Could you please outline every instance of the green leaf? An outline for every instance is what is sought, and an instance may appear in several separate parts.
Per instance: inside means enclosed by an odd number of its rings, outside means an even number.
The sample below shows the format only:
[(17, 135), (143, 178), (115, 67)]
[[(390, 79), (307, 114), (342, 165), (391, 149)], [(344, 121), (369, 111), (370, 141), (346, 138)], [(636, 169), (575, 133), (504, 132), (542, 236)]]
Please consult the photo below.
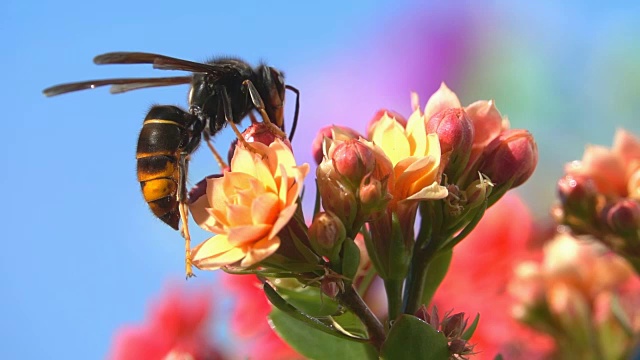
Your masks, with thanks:
[[(336, 337), (357, 342), (366, 342), (367, 339), (353, 337), (344, 333), (333, 327), (326, 324), (321, 321), (302, 312), (290, 304), (283, 298), (279, 295), (275, 289), (265, 282), (263, 286), (264, 291), (270, 302), (278, 309), (292, 318), (311, 328)], [(305, 331), (310, 329), (306, 327)]]
[(336, 301), (321, 293), (320, 289), (311, 286), (305, 287), (299, 287), (294, 289), (277, 286), (278, 293), (289, 303), (301, 311), (313, 317), (324, 317), (337, 314), (340, 310), (340, 306)]
[(370, 344), (351, 341), (335, 337), (315, 328), (309, 328), (302, 322), (292, 317), (278, 309), (273, 309), (269, 317), (277, 333), (291, 346), (298, 352), (309, 359), (378, 359), (376, 351)]
[(434, 258), (428, 266), (427, 273), (421, 300), (421, 304), (429, 304), (433, 296), (447, 273), (453, 254), (452, 250), (440, 251)]
[(477, 327), (479, 320), (480, 314), (478, 313), (472, 323), (462, 335), (461, 338), (468, 341), (473, 335)]
[(355, 336), (366, 338), (367, 334), (366, 328), (361, 321), (356, 315), (349, 311), (348, 311), (343, 314), (336, 316), (331, 317), (336, 323), (346, 331)]
[(381, 358), (388, 360), (412, 360), (416, 359), (437, 360), (448, 360), (449, 354), (447, 340), (443, 334), (436, 331), (433, 327), (413, 316), (404, 314), (395, 321), (381, 350)]
[(504, 360), (503, 356), (501, 354), (497, 354), (494, 358), (493, 360)]

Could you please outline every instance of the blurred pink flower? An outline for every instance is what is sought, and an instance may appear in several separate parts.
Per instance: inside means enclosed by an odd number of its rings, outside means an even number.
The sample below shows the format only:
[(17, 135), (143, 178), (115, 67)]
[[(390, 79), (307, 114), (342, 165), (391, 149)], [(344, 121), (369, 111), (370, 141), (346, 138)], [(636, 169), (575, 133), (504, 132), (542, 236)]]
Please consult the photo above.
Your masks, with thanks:
[(208, 329), (210, 318), (212, 300), (211, 294), (205, 291), (187, 291), (183, 288), (171, 286), (165, 292), (151, 307), (145, 323), (137, 325), (126, 325), (119, 329), (115, 335), (111, 352), (108, 358), (112, 360), (135, 360), (144, 359), (155, 360), (187, 358), (197, 360), (201, 359), (214, 360), (223, 358), (213, 345)]
[(594, 145), (586, 146), (582, 161), (575, 161), (567, 165), (565, 170), (567, 174), (574, 176), (585, 176), (593, 179), (599, 191), (607, 196), (612, 196), (640, 198), (640, 182), (638, 181), (640, 168), (640, 140), (632, 134), (620, 128), (615, 135), (613, 145), (611, 149), (602, 146)]
[(263, 292), (261, 282), (253, 275), (231, 275), (223, 273), (222, 284), (228, 291), (234, 295), (234, 306), (231, 317), (231, 329), (241, 345), (234, 348), (234, 354), (240, 358), (249, 358), (255, 360), (290, 360), (302, 358), (272, 330), (267, 317), (272, 308)]
[(470, 342), (476, 345), (474, 349), (480, 359), (491, 359), (498, 353), (509, 359), (536, 359), (543, 358), (553, 350), (552, 340), (536, 333), (517, 322), (509, 313), (512, 301), (507, 292), (506, 285), (511, 277), (515, 266), (524, 259), (530, 259), (535, 256), (528, 247), (532, 228), (532, 221), (530, 213), (522, 201), (514, 195), (507, 195), (487, 211), (485, 215), (474, 231), (468, 237), (455, 247), (454, 254), (449, 271), (434, 298), (434, 303), (441, 309), (451, 309), (455, 312), (464, 312), (473, 319), (476, 313), (480, 313), (480, 323)]

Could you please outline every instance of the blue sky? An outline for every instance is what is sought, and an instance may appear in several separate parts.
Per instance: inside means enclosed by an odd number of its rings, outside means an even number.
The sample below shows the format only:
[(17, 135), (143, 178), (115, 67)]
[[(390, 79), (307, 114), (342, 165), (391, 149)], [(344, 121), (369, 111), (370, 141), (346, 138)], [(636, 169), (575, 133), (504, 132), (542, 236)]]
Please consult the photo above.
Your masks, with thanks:
[[(308, 140), (322, 124), (347, 121), (330, 111), (349, 103), (349, 98), (371, 93), (374, 101), (356, 108), (362, 124), (380, 107), (397, 106), (408, 112), (408, 91), (390, 94), (366, 81), (353, 85), (348, 71), (333, 79), (337, 65), (348, 62), (367, 64), (368, 56), (385, 52), (376, 49), (376, 38), (403, 31), (402, 20), (422, 10), (425, 23), (443, 21), (441, 15), (453, 16), (442, 24), (458, 27), (456, 12), (437, 5), (418, 5), (412, 2), (324, 1), (320, 3), (245, 1), (241, 2), (201, 1), (172, 6), (159, 2), (111, 1), (107, 2), (61, 1), (43, 3), (9, 0), (0, 5), (4, 17), (0, 26), (3, 114), (1, 163), (5, 205), (0, 212), (4, 233), (0, 258), (3, 295), (0, 299), (0, 359), (38, 359), (45, 358), (100, 359), (108, 350), (113, 332), (122, 324), (142, 320), (148, 299), (159, 292), (168, 279), (182, 279), (182, 241), (178, 234), (152, 216), (141, 197), (135, 173), (135, 146), (142, 120), (151, 104), (186, 104), (186, 86), (140, 91), (112, 97), (105, 88), (46, 99), (40, 90), (57, 83), (96, 78), (167, 75), (148, 66), (95, 66), (91, 61), (94, 55), (111, 51), (148, 51), (194, 60), (205, 60), (214, 55), (237, 55), (253, 63), (263, 60), (285, 71), (288, 80), (302, 91), (302, 117), (298, 135)], [(453, 78), (434, 80), (421, 90), (434, 91), (440, 80), (452, 81), (465, 102), (497, 96), (498, 106), (504, 103), (515, 127), (534, 127), (542, 145), (562, 144), (566, 137), (544, 131), (548, 123), (563, 131), (580, 128), (585, 120), (594, 126), (569, 136), (572, 151), (549, 160), (560, 165), (583, 152), (580, 140), (609, 144), (617, 122), (638, 132), (638, 83), (626, 75), (640, 72), (632, 60), (640, 58), (638, 45), (637, 6), (561, 8), (545, 3), (530, 9), (500, 1), (472, 8), (461, 1), (454, 6), (478, 23), (493, 16), (506, 22), (486, 21), (487, 34), (501, 34), (493, 39), (510, 43), (500, 51), (521, 56), (519, 72), (510, 73), (479, 62), (476, 69), (489, 69), (517, 88), (519, 83), (510, 74), (522, 75), (521, 85), (542, 104), (556, 103), (557, 107), (543, 107), (544, 121), (536, 120), (536, 109), (523, 97), (513, 100), (507, 89), (489, 93), (498, 87), (472, 68), (467, 65)], [(207, 151), (195, 154), (190, 176), (192, 183), (217, 170)], [(321, 83), (327, 99), (340, 92), (344, 104), (322, 103), (317, 85)], [(207, 286), (215, 275), (201, 272), (188, 286)], [(552, 198), (552, 184), (530, 188)], [(549, 100), (538, 90), (551, 87), (559, 91)], [(618, 118), (597, 122), (614, 108), (620, 111)], [(616, 89), (602, 88), (607, 83), (629, 87), (613, 97)], [(229, 131), (215, 138), (218, 144), (228, 144), (231, 135)], [(293, 144), (308, 156), (308, 141)], [(372, 71), (368, 78), (373, 83), (383, 75)], [(318, 109), (324, 109), (335, 117), (324, 119)], [(483, 44), (473, 44), (475, 53), (482, 52)], [(403, 72), (401, 60), (392, 71)], [(473, 85), (463, 87), (465, 79), (473, 79)], [(310, 96), (305, 109), (305, 90)]]

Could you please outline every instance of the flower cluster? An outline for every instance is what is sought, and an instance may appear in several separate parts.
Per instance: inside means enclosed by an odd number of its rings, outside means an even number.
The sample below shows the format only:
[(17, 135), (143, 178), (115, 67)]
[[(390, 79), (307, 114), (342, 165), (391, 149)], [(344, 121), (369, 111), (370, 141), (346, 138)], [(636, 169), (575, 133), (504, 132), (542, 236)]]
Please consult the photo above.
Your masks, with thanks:
[[(230, 152), (230, 166), (220, 174), (210, 176), (191, 193), (190, 210), (197, 224), (215, 235), (191, 250), (189, 261), (200, 270), (221, 270), (234, 274), (256, 274), (261, 281), (264, 292), (275, 308), (269, 317), (277, 330), (297, 350), (310, 357), (319, 356), (296, 342), (297, 336), (284, 330), (291, 318), (317, 331), (339, 337), (359, 346), (357, 351), (374, 352), (391, 358), (407, 339), (402, 334), (416, 324), (408, 317), (429, 301), (439, 283), (430, 277), (433, 272), (445, 274), (452, 249), (472, 231), (488, 208), (508, 191), (527, 180), (537, 165), (537, 148), (531, 134), (524, 130), (510, 130), (508, 121), (498, 111), (493, 101), (478, 101), (464, 108), (454, 93), (443, 84), (421, 109), (417, 95), (412, 95), (414, 112), (407, 119), (391, 110), (380, 110), (370, 122), (365, 135), (347, 127), (334, 125), (321, 130), (312, 148), (316, 162), (317, 203), (310, 224), (306, 222), (300, 203), (303, 181), (310, 168), (308, 164), (297, 164), (289, 143), (280, 132), (270, 131), (269, 124), (254, 123)], [(377, 277), (383, 281), (387, 300), (387, 323), (375, 316), (363, 300)], [(458, 357), (470, 355), (472, 346), (461, 338), (463, 322), (459, 321), (461, 328), (445, 336), (437, 335), (431, 340), (449, 348)], [(441, 323), (448, 329), (460, 313)], [(438, 333), (420, 332), (416, 336), (424, 339)], [(442, 331), (438, 322), (434, 330)]]
[(578, 240), (565, 233), (559, 233), (544, 246), (542, 262), (526, 261), (519, 264), (515, 269), (515, 275), (509, 285), (509, 291), (515, 300), (512, 310), (514, 317), (537, 330), (563, 340), (556, 343), (556, 355), (561, 358), (587, 358), (591, 356), (604, 359), (628, 358), (630, 350), (636, 340), (634, 336), (640, 329), (640, 280), (634, 277), (633, 270), (624, 259), (610, 252), (600, 243), (592, 241)]
[(558, 181), (558, 194), (560, 202), (552, 211), (558, 223), (568, 226), (575, 235), (588, 235), (594, 237), (625, 258), (632, 264), (638, 273), (640, 273), (640, 140), (625, 130), (617, 130), (612, 149), (593, 145), (586, 148), (582, 161), (574, 161), (565, 167), (565, 176)]

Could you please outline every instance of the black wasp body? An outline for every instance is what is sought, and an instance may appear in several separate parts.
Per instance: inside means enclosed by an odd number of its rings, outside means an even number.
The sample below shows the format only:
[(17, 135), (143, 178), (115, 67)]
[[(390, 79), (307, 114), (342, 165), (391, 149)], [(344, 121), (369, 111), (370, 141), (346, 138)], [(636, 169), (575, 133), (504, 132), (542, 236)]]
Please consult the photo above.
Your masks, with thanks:
[[(255, 68), (240, 59), (222, 58), (204, 63), (193, 62), (157, 54), (134, 52), (113, 52), (94, 57), (95, 64), (152, 64), (154, 68), (166, 70), (179, 70), (193, 72), (190, 76), (143, 78), (122, 78), (93, 80), (63, 84), (44, 89), (44, 95), (51, 96), (76, 91), (111, 85), (111, 93), (120, 93), (143, 88), (187, 84), (191, 85), (188, 98), (189, 107), (187, 111), (175, 106), (158, 105), (151, 108), (145, 119), (139, 136), (136, 154), (138, 179), (145, 199), (156, 216), (177, 231), (181, 219), (183, 224), (183, 234), (187, 240), (187, 254), (189, 249), (189, 238), (187, 224), (186, 183), (189, 155), (197, 149), (202, 137), (207, 141), (229, 122), (237, 133), (235, 125), (254, 110), (259, 112), (263, 119), (275, 125), (280, 131), (284, 128), (283, 111), (285, 89), (289, 89), (299, 95), (298, 90), (285, 84), (283, 74), (275, 68), (262, 64)], [(297, 120), (300, 99), (297, 97), (293, 125), (289, 136), (292, 137)], [(191, 274), (188, 259), (187, 274)]]

